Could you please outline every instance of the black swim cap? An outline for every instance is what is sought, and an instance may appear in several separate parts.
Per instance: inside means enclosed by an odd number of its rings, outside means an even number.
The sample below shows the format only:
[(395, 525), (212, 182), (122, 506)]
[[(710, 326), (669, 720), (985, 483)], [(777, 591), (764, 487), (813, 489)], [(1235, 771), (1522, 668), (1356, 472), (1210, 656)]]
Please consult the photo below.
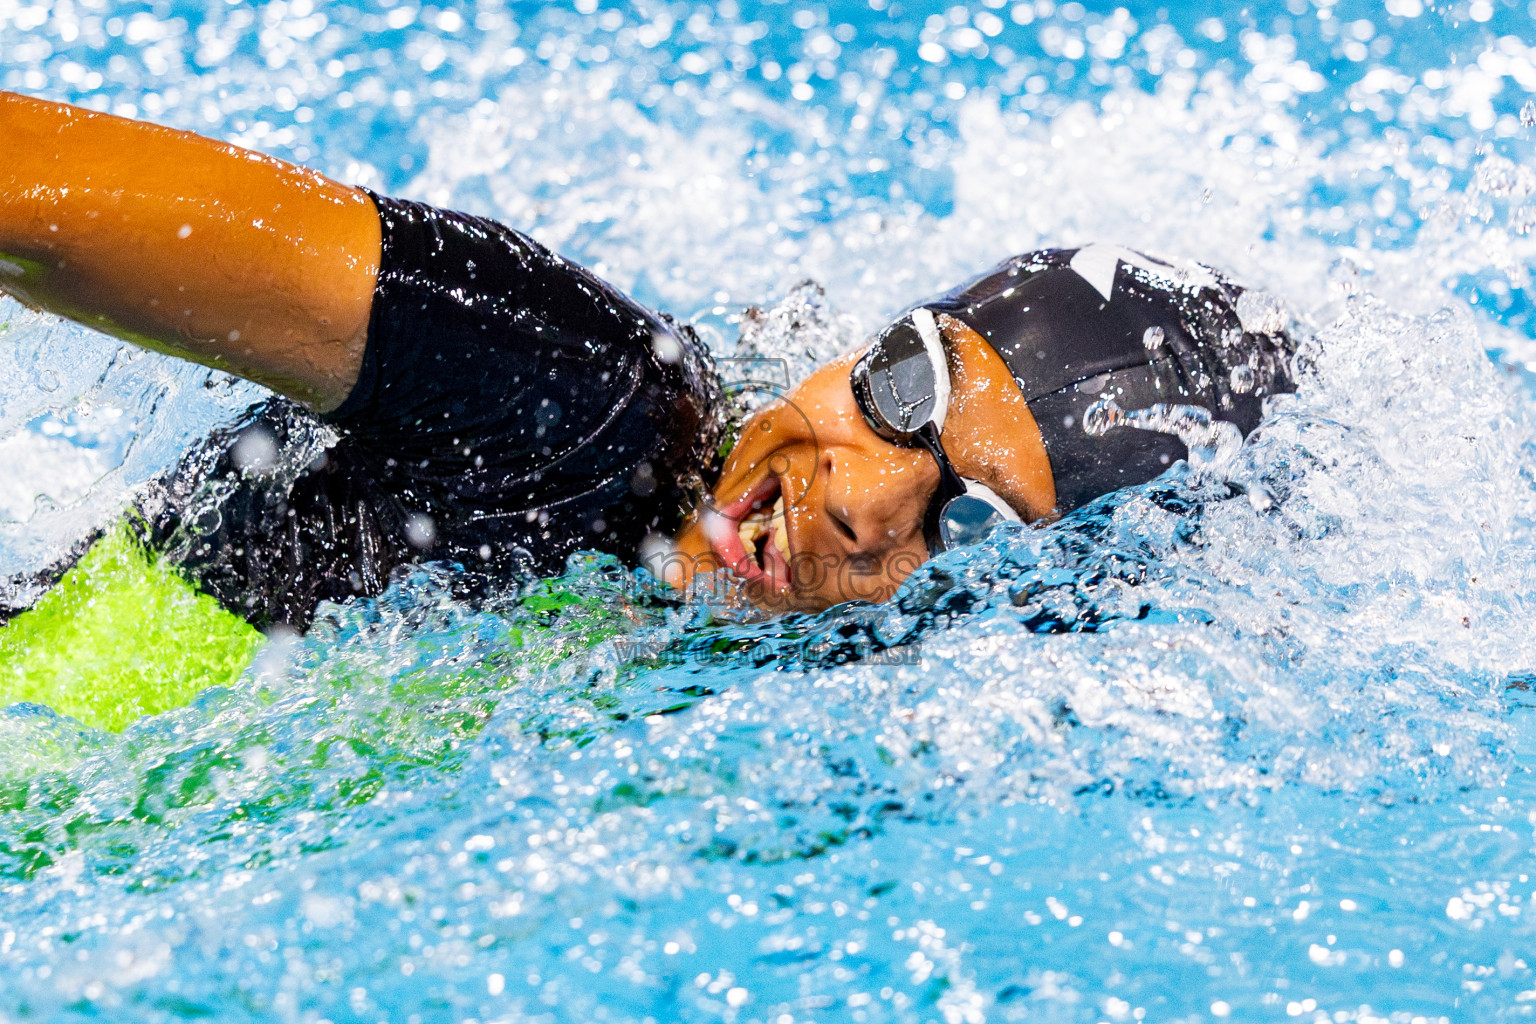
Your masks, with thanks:
[(1015, 257), (968, 283), (920, 306), (953, 316), (976, 331), (1003, 358), (1038, 423), (1054, 475), (1058, 511), (1065, 513), (1113, 490), (1151, 480), (1189, 451), (1178, 436), (1118, 425), (1095, 437), (1084, 429), (1085, 412), (1106, 398), (1128, 411), (1163, 403), (1199, 406), (1247, 434), (1259, 424), (1263, 396), (1294, 390), (1288, 365), (1295, 348), (1286, 333), (1283, 315), (1253, 295), (1247, 301), (1251, 330), (1245, 330), (1238, 311), (1244, 291), (1202, 265), (1171, 263), (1116, 246), (1092, 245), (1077, 249), (1042, 250)]

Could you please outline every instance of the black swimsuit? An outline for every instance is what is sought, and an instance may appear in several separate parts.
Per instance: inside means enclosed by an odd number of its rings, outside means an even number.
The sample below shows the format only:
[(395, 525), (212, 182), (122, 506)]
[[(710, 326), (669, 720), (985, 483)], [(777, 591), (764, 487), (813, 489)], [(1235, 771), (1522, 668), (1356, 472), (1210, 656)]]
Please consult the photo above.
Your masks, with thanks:
[[(287, 401), (270, 401), (245, 428), (212, 437), (140, 501), (149, 542), (170, 554), (199, 586), (253, 622), (307, 626), (318, 601), (381, 592), (394, 568), (412, 561), (451, 561), (483, 575), (558, 571), (569, 553), (590, 548), (632, 558), (646, 533), (673, 531), (718, 443), (719, 385), (709, 355), (690, 330), (649, 312), (587, 272), (517, 232), (485, 219), (376, 196), (383, 234), (381, 265), (360, 378), (343, 405), (321, 419), (341, 435), (330, 448), (314, 415)], [(275, 449), (315, 459), (294, 481), (250, 465), (249, 452)]]

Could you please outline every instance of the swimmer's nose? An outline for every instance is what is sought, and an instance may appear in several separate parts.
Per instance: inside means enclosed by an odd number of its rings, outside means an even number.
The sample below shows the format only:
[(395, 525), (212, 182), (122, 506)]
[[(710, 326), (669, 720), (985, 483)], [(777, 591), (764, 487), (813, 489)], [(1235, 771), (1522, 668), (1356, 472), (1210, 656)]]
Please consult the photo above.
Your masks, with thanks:
[(860, 540), (859, 534), (850, 521), (854, 517), (847, 509), (839, 510), (832, 507), (830, 503), (827, 510), (829, 518), (835, 526), (849, 541), (858, 547)]
[(864, 466), (859, 459), (838, 459), (831, 451), (822, 454), (820, 467), (827, 482), (824, 493), (823, 510), (828, 522), (841, 539), (859, 552), (874, 553), (905, 532), (901, 520), (908, 511), (915, 522), (921, 512), (910, 512), (919, 504), (915, 496), (901, 493), (900, 484), (910, 483), (907, 475), (891, 473), (890, 467)]

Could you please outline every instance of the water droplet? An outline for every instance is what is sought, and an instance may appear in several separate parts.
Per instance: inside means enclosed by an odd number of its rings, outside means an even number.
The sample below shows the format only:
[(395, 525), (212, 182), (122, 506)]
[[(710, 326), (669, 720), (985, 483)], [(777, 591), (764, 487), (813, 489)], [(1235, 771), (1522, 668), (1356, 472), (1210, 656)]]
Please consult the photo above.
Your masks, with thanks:
[(435, 542), (436, 538), (435, 523), (431, 516), (421, 513), (417, 513), (410, 516), (404, 525), (405, 538), (413, 546), (420, 549), (430, 548)]
[(268, 472), (275, 467), (278, 455), (277, 440), (271, 431), (260, 425), (255, 425), (245, 430), (230, 450), (231, 459), (236, 467), (246, 474), (258, 474)]
[(1284, 306), (1275, 296), (1261, 291), (1249, 290), (1244, 292), (1237, 298), (1236, 311), (1243, 330), (1255, 334), (1278, 334), (1284, 331), (1288, 319)]
[(1497, 197), (1516, 195), (1528, 195), (1536, 191), (1536, 176), (1530, 170), (1502, 157), (1488, 156), (1477, 166), (1475, 177), (1476, 187), (1485, 195)]
[(1163, 344), (1165, 339), (1165, 333), (1162, 327), (1158, 326), (1154, 326), (1146, 329), (1143, 335), (1142, 341), (1144, 346), (1147, 350), (1152, 351), (1159, 349)]
[(678, 339), (669, 332), (662, 330), (658, 330), (653, 333), (652, 340), (652, 346), (656, 356), (663, 364), (674, 364), (680, 362), (683, 356), (683, 348)]
[(1113, 427), (1123, 422), (1124, 416), (1123, 410), (1112, 400), (1104, 399), (1091, 404), (1083, 416), (1083, 428), (1085, 433), (1091, 436), (1103, 436)]
[(218, 532), (222, 526), (222, 512), (215, 503), (193, 510), (192, 514), (184, 516), (184, 520), (189, 524), (193, 533), (198, 536), (210, 536)]
[(1520, 108), (1520, 121), (1523, 126), (1528, 127), (1536, 126), (1536, 100), (1529, 100)]
[(1331, 265), (1328, 272), (1329, 284), (1334, 292), (1344, 298), (1352, 298), (1358, 294), (1360, 286), (1360, 268), (1349, 258), (1341, 258)]
[(1254, 371), (1248, 365), (1240, 365), (1232, 368), (1230, 375), (1230, 382), (1233, 391), (1239, 394), (1247, 394), (1253, 390), (1255, 381)]

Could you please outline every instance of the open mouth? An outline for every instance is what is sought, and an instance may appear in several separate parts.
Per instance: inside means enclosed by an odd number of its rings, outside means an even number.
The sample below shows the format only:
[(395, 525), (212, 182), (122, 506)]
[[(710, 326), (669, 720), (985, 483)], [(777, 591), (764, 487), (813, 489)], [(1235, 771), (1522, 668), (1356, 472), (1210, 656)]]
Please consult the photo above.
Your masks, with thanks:
[(759, 584), (776, 592), (788, 588), (792, 581), (790, 562), (792, 555), (785, 511), (785, 500), (780, 480), (776, 475), (771, 474), (737, 499), (726, 505), (706, 510), (702, 519), (702, 526), (714, 554), (720, 563), (750, 584)]

